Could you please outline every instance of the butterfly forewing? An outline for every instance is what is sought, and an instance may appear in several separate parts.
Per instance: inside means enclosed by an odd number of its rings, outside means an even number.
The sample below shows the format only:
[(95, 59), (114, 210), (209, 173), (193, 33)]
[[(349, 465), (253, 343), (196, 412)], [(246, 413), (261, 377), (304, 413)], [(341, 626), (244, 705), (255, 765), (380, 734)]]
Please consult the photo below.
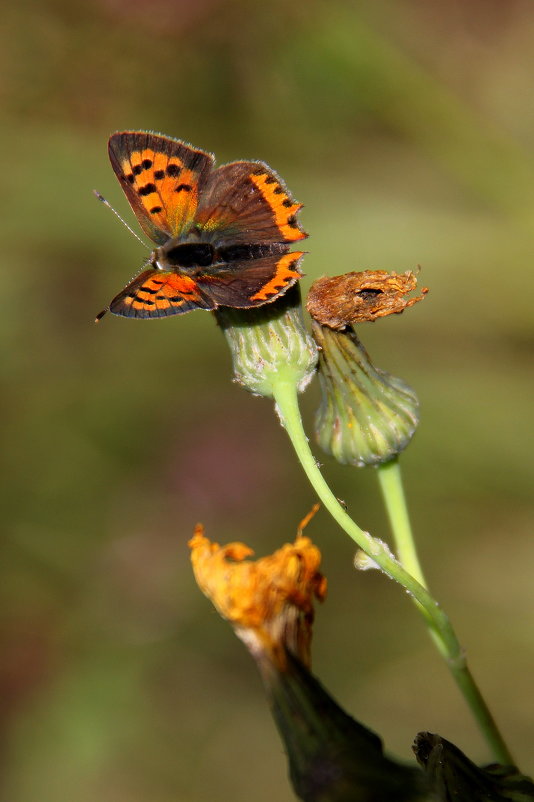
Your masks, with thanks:
[(108, 146), (110, 159), (114, 170), (136, 215), (143, 230), (156, 244), (162, 244), (170, 237), (178, 236), (189, 229), (195, 218), (200, 197), (214, 164), (213, 156), (203, 151), (195, 149), (177, 140), (149, 133), (139, 132), (121, 132), (111, 135)]
[(289, 243), (308, 237), (298, 223), (297, 214), (302, 205), (292, 199), (281, 179), (266, 165), (260, 162), (236, 162), (219, 167), (211, 173), (201, 197), (195, 222), (200, 229), (217, 242), (252, 243), (284, 242)]

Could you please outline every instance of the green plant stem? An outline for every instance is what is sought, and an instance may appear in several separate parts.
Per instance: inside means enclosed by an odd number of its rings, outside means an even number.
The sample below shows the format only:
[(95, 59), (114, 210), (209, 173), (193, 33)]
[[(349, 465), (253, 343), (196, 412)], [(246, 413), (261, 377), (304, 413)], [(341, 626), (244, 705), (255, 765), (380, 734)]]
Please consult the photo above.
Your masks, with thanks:
[(383, 498), (386, 508), (395, 543), (397, 555), (404, 568), (425, 587), (427, 586), (418, 557), (413, 536), (401, 475), (400, 465), (397, 456), (388, 462), (378, 465), (376, 469)]
[[(387, 462), (378, 465), (376, 469), (383, 498), (394, 539), (396, 553), (401, 564), (427, 591), (428, 588), (417, 553), (406, 502), (399, 463), (397, 457)], [(429, 620), (417, 599), (413, 597), (414, 602), (426, 618), (430, 634), (441, 653), (441, 635)]]
[(320, 500), (340, 526), (375, 563), (390, 577), (402, 585), (415, 600), (433, 634), (433, 638), (478, 724), (497, 761), (504, 764), (513, 764), (512, 757), (480, 692), (467, 666), (465, 655), (447, 616), (422, 584), (403, 567), (390, 553), (384, 543), (374, 538), (355, 523), (337, 500), (321, 473), (309, 445), (302, 423), (295, 384), (281, 375), (279, 380), (273, 381), (273, 394), (278, 412), (302, 466)]

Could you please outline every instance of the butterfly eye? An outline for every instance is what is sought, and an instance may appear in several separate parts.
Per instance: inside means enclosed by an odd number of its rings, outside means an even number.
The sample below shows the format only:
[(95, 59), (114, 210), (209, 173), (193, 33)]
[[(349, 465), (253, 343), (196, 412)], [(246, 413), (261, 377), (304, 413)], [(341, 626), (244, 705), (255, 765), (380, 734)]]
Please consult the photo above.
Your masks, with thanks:
[(172, 266), (179, 267), (190, 267), (194, 266), (205, 267), (211, 265), (214, 260), (214, 250), (212, 245), (208, 243), (182, 243), (171, 248), (165, 252), (166, 261)]

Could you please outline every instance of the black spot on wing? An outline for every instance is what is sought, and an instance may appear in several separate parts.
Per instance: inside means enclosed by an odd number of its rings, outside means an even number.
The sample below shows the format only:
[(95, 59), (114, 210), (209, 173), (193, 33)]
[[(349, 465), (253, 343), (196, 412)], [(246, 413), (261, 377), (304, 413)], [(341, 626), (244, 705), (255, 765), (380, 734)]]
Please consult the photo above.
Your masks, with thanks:
[(156, 192), (157, 190), (156, 185), (152, 183), (148, 183), (138, 189), (138, 194), (141, 196), (145, 196)]

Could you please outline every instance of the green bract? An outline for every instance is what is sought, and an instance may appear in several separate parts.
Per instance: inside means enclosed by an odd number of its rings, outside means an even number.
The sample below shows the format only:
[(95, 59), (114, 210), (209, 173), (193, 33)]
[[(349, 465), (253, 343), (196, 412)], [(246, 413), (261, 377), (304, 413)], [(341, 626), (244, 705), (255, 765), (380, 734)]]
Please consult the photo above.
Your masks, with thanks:
[(365, 349), (350, 326), (338, 332), (314, 321), (313, 326), (314, 337), (320, 348), (319, 373), (322, 390), (322, 403), (316, 415), (316, 432), (318, 443), (325, 452), (335, 457), (340, 463), (358, 466), (375, 465), (388, 461), (398, 454), (408, 445), (418, 424), (418, 401), (415, 392), (401, 380), (373, 366)]
[(215, 313), (218, 322), (224, 333), (232, 354), (235, 379), (253, 394), (274, 398), (273, 383), (283, 381), (293, 383), (301, 393), (313, 378), (317, 361), (317, 349), (313, 340), (304, 328), (299, 289), (296, 285), (274, 302), (250, 309), (219, 308)]

